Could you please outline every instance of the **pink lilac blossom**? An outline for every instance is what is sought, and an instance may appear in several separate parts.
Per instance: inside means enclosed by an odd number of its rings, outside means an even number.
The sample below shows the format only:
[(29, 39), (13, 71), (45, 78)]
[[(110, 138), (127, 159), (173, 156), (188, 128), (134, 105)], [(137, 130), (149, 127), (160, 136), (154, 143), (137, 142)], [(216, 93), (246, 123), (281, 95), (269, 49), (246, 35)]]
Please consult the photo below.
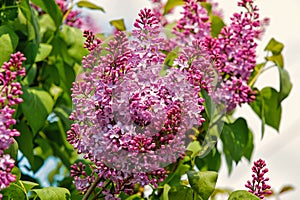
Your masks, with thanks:
[[(182, 157), (185, 152), (184, 140), (186, 131), (194, 125), (201, 125), (204, 120), (201, 115), (203, 108), (203, 99), (198, 96), (199, 88), (188, 79), (183, 71), (177, 68), (166, 70), (164, 76), (159, 75), (164, 65), (165, 55), (161, 51), (169, 48), (161, 32), (159, 21), (149, 9), (144, 9), (139, 12), (139, 17), (134, 24), (135, 29), (129, 41), (125, 33), (117, 32), (112, 40), (108, 42), (108, 47), (104, 48), (100, 40), (96, 40), (91, 32), (85, 31), (87, 41), (84, 46), (92, 52), (83, 59), (85, 71), (74, 84), (72, 90), (72, 96), (73, 102), (76, 107), (70, 118), (75, 122), (68, 134), (68, 140), (75, 148), (93, 163), (94, 174), (100, 178), (98, 187), (103, 188), (103, 193), (108, 199), (122, 191), (129, 193), (133, 192), (133, 187), (137, 183), (143, 186), (150, 184), (157, 188), (158, 183), (164, 180), (166, 176), (164, 167)], [(90, 175), (83, 174), (84, 166), (72, 165), (72, 175), (79, 190), (84, 191), (91, 185), (93, 180)], [(103, 187), (107, 184), (114, 184), (114, 191), (108, 191)]]
[(266, 164), (264, 160), (260, 159), (255, 162), (252, 168), (252, 173), (253, 171), (252, 177), (252, 181), (248, 180), (246, 185), (244, 186), (250, 190), (247, 190), (251, 193), (252, 193), (261, 199), (265, 199), (265, 195), (272, 194), (271, 188), (272, 187), (265, 182), (269, 181), (269, 178), (264, 177), (267, 172), (269, 171), (267, 167), (266, 169)]
[[(213, 86), (215, 89), (210, 93), (217, 103), (224, 103), (226, 106), (227, 112), (230, 112), (238, 105), (251, 102), (255, 99), (255, 93), (248, 85), (248, 81), (251, 74), (256, 63), (256, 53), (255, 51), (257, 46), (255, 39), (260, 37), (263, 32), (264, 28), (259, 19), (258, 8), (254, 5), (252, 0), (243, 0), (238, 3), (238, 6), (244, 7), (248, 12), (235, 13), (231, 19), (231, 25), (223, 27), (220, 34), (215, 39), (211, 35), (211, 24), (208, 13), (204, 7), (195, 0), (188, 0), (184, 7), (183, 16), (178, 22), (174, 29), (174, 33), (177, 37), (174, 40), (179, 41), (179, 45), (184, 47), (191, 46), (191, 43), (195, 40), (199, 40), (205, 47), (206, 52), (210, 57), (211, 63), (217, 72), (218, 80)], [(179, 57), (176, 63), (182, 63), (186, 60), (179, 61), (183, 57)], [(183, 47), (179, 53), (180, 54), (184, 54), (185, 49)], [(265, 20), (264, 24), (267, 24), (267, 20)]]
[(16, 177), (10, 173), (14, 165), (14, 161), (9, 155), (4, 153), (5, 150), (9, 148), (10, 145), (14, 143), (13, 137), (21, 135), (16, 129), (11, 129), (11, 126), (15, 124), (16, 120), (12, 118), (15, 110), (10, 107), (21, 103), (22, 99), (18, 96), (22, 94), (20, 82), (16, 82), (17, 76), (25, 76), (25, 68), (22, 67), (22, 64), (26, 59), (22, 53), (18, 52), (12, 55), (9, 61), (4, 63), (0, 71), (0, 134), (0, 190), (6, 188), (10, 183), (15, 181)]

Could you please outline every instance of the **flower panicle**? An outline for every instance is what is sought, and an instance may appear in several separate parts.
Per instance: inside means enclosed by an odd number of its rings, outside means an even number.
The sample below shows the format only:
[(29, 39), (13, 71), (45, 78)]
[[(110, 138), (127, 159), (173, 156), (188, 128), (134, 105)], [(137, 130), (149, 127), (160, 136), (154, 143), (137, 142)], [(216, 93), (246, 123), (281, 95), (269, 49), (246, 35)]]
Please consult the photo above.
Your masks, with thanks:
[(267, 167), (266, 169), (266, 164), (264, 160), (260, 159), (255, 162), (252, 168), (252, 172), (253, 172), (251, 182), (249, 179), (245, 185), (245, 187), (249, 189), (248, 191), (261, 199), (265, 199), (265, 195), (267, 195), (272, 194), (271, 187), (271, 186), (267, 184), (267, 181), (269, 181), (269, 178), (264, 176), (269, 171)]
[[(176, 68), (170, 69), (164, 77), (159, 75), (166, 56), (162, 51), (167, 39), (161, 35), (160, 26), (157, 19), (149, 9), (142, 9), (139, 14), (131, 39), (123, 32), (116, 32), (113, 39), (107, 42), (105, 48), (98, 42), (94, 48), (94, 35), (90, 32), (84, 32), (88, 39), (85, 44), (86, 48), (91, 48), (91, 52), (82, 60), (85, 71), (73, 85), (72, 92), (72, 101), (76, 107), (69, 118), (74, 121), (67, 138), (77, 151), (92, 162), (93, 173), (101, 179), (97, 187), (101, 188), (102, 194), (112, 199), (122, 191), (129, 194), (133, 191), (135, 184), (145, 185), (150, 184), (155, 187), (167, 177), (164, 167), (182, 157), (185, 152), (184, 142), (186, 130), (190, 128), (193, 124), (202, 123), (203, 119), (201, 115), (203, 101), (193, 98), (194, 93), (198, 93), (187, 79), (185, 73)], [(78, 189), (84, 192), (91, 183), (91, 175), (86, 176), (80, 172), (84, 167), (75, 165), (71, 174)]]
[(245, 8), (246, 11), (238, 13), (234, 13), (232, 17), (230, 18), (231, 22), (228, 26), (224, 26), (221, 30), (220, 34), (216, 37), (207, 37), (203, 39), (214, 65), (218, 71), (220, 82), (219, 87), (216, 88), (216, 92), (212, 94), (217, 102), (221, 102), (225, 101), (227, 112), (231, 112), (237, 106), (245, 103), (249, 103), (255, 100), (255, 92), (248, 84), (251, 75), (256, 64), (256, 52), (257, 44), (255, 40), (263, 33), (264, 26), (269, 21), (264, 19), (264, 23), (261, 23), (258, 11), (258, 7), (254, 4), (253, 0), (240, 0), (238, 6)]
[(151, 9), (143, 8), (145, 9), (142, 9), (138, 15), (139, 15), (139, 17), (134, 23), (134, 27), (141, 30), (143, 29), (147, 30), (152, 28), (158, 24), (159, 24), (159, 21), (152, 12)]
[(95, 36), (93, 32), (88, 30), (84, 30), (83, 36), (87, 39), (86, 40), (84, 43), (84, 48), (88, 49), (90, 52), (94, 50), (100, 43), (101, 45), (101, 40), (99, 38), (95, 38)]
[(10, 145), (14, 143), (13, 137), (21, 135), (16, 129), (11, 129), (11, 126), (15, 124), (16, 120), (12, 118), (15, 110), (11, 107), (15, 105), (20, 104), (23, 100), (19, 97), (22, 93), (21, 88), (21, 84), (18, 82), (16, 80), (18, 76), (25, 76), (25, 68), (22, 67), (22, 64), (26, 59), (22, 53), (18, 52), (13, 54), (8, 62), (5, 62), (0, 70), (0, 133), (0, 190), (6, 188), (10, 183), (15, 181), (16, 179), (15, 175), (11, 174), (11, 171), (14, 166), (14, 161), (9, 155), (4, 153), (5, 150), (9, 148)]

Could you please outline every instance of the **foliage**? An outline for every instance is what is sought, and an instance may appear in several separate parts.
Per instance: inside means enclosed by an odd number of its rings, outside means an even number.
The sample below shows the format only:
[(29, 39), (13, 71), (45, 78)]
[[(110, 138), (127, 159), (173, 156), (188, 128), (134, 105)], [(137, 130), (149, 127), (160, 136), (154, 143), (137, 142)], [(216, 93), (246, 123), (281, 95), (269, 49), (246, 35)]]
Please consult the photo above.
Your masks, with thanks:
[[(250, 161), (254, 146), (253, 133), (249, 128), (246, 120), (242, 117), (234, 118), (233, 113), (237, 106), (248, 103), (262, 121), (262, 137), (267, 125), (279, 131), (282, 109), (281, 104), (288, 96), (292, 88), (288, 72), (285, 68), (282, 53), (284, 45), (273, 37), (265, 48), (266, 56), (263, 62), (257, 63), (255, 55), (256, 40), (263, 32), (257, 24), (257, 6), (245, 4), (250, 1), (240, 1), (238, 5), (248, 8), (249, 16), (235, 16), (231, 25), (226, 25), (223, 21), (220, 11), (213, 2), (181, 1), (168, 0), (165, 5), (159, 1), (154, 0), (153, 15), (140, 13), (141, 20), (136, 22), (134, 32), (112, 34), (106, 37), (101, 34), (101, 40), (89, 32), (85, 32), (85, 39), (79, 25), (77, 8), (83, 7), (104, 12), (104, 8), (87, 0), (78, 1), (73, 5), (67, 6), (56, 0), (1, 0), (0, 5), (0, 66), (8, 61), (14, 52), (22, 52), (26, 58), (23, 62), (23, 66), (26, 70), (26, 76), (18, 79), (22, 87), (22, 104), (14, 106), (16, 123), (10, 125), (21, 133), (19, 137), (15, 137), (15, 143), (5, 152), (15, 159), (15, 166), (10, 173), (17, 179), (0, 192), (0, 198), (7, 199), (102, 199), (106, 198), (135, 199), (143, 199), (145, 182), (153, 188), (148, 198), (168, 200), (184, 199), (189, 200), (195, 199), (206, 200), (214, 195), (219, 169), (224, 156), (229, 174), (233, 170), (233, 166), (245, 158)], [(112, 55), (116, 56), (115, 67), (128, 58), (127, 63), (141, 65), (146, 61), (163, 67), (159, 72), (161, 86), (173, 86), (167, 74), (172, 70), (176, 70), (188, 77), (191, 91), (185, 91), (195, 103), (188, 108), (199, 106), (198, 120), (191, 129), (185, 131), (184, 149), (181, 156), (161, 168), (150, 175), (141, 174), (137, 177), (120, 180), (112, 176), (104, 178), (100, 176), (100, 164), (94, 161), (90, 152), (81, 158), (74, 149), (69, 130), (81, 120), (70, 121), (75, 117), (71, 113), (79, 107), (73, 106), (74, 100), (74, 89), (76, 82), (90, 79), (81, 76), (83, 71), (92, 77), (94, 69), (88, 71), (84, 57), (89, 58), (95, 56), (103, 59), (101, 64), (108, 62)], [(272, 67), (277, 67), (280, 81), (278, 91), (270, 86), (260, 89), (256, 88), (255, 84), (260, 75)], [(39, 178), (34, 175), (39, 171), (47, 171), (44, 164), (55, 157), (55, 168), (48, 175), (49, 187), (44, 187)], [(178, 23), (168, 22), (165, 16), (170, 15), (176, 6), (183, 6), (185, 11)], [(231, 193), (228, 199), (259, 199), (247, 191), (239, 190)], [(110, 79), (118, 88), (114, 78), (127, 73), (128, 68), (121, 68), (119, 72), (113, 71), (107, 76), (101, 77), (101, 81)], [(239, 39), (238, 25), (245, 24), (253, 26), (254, 31)], [(109, 21), (118, 31), (126, 31), (123, 19)], [(168, 138), (171, 131), (166, 131), (163, 139), (156, 139), (156, 144), (167, 145), (173, 138)], [(116, 49), (123, 53), (118, 54), (110, 50), (121, 35), (124, 40)], [(159, 30), (166, 30), (166, 36), (161, 39), (155, 27), (160, 21), (164, 27)], [(78, 181), (86, 186), (80, 191), (76, 191)], [(146, 70), (135, 74), (141, 76), (148, 73), (148, 79), (152, 74)], [(176, 79), (184, 89), (187, 83), (180, 79)], [(124, 38), (134, 40), (129, 48)], [(122, 172), (106, 168), (106, 172), (117, 173)], [(137, 121), (146, 126), (146, 122), (137, 117)], [(291, 187), (285, 187), (280, 193), (291, 190)], [(95, 54), (98, 48), (104, 49), (101, 53)], [(182, 149), (180, 145), (171, 149), (175, 150)], [(177, 123), (172, 120), (172, 129)], [(221, 148), (217, 148), (217, 143), (222, 143)], [(130, 83), (132, 88), (137, 87), (134, 83)], [(174, 32), (167, 32), (171, 26)], [(235, 54), (226, 53), (240, 50)], [(142, 60), (137, 55), (145, 55)], [(23, 167), (26, 160), (30, 164)], [(128, 92), (121, 89), (122, 95)], [(124, 76), (124, 82), (130, 80)], [(0, 78), (1, 88), (4, 82)], [(138, 112), (144, 108), (140, 105)], [(117, 187), (125, 186), (117, 191)], [(240, 72), (237, 66), (242, 66)], [(225, 99), (226, 94), (231, 98)], [(182, 113), (191, 114), (182, 110)]]

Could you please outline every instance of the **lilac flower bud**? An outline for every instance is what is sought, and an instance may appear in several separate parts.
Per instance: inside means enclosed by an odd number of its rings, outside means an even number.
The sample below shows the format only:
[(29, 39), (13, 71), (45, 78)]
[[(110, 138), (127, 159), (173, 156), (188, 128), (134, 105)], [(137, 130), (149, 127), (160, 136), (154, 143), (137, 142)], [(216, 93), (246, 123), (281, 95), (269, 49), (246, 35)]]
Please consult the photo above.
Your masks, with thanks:
[(245, 187), (249, 189), (248, 191), (251, 193), (255, 194), (257, 196), (261, 199), (264, 199), (266, 194), (270, 194), (273, 192), (270, 190), (271, 186), (266, 184), (266, 183), (270, 179), (263, 176), (268, 172), (268, 168), (264, 168), (266, 167), (266, 164), (264, 160), (260, 159), (255, 162), (254, 161), (254, 165), (252, 168), (252, 173), (253, 171), (252, 177), (252, 181), (248, 180), (246, 184), (245, 183)]

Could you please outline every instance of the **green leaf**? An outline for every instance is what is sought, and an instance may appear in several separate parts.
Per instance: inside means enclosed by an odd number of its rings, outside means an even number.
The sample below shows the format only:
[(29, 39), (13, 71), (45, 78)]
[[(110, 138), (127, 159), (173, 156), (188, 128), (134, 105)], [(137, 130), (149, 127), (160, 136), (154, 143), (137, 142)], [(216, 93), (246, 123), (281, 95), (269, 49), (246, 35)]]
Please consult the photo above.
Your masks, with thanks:
[(276, 66), (283, 68), (284, 66), (284, 62), (282, 54), (277, 54), (279, 55), (275, 55), (264, 58), (268, 61), (269, 61), (273, 62)]
[(244, 151), (247, 145), (248, 141), (249, 132), (246, 120), (242, 118), (238, 118), (234, 123), (230, 124), (226, 123), (224, 125), (221, 137), (223, 144), (223, 149), (228, 150), (233, 160), (237, 162), (241, 160), (242, 156), (244, 155)]
[(39, 47), (38, 52), (36, 56), (35, 61), (36, 62), (44, 61), (49, 55), (51, 52), (53, 47), (51, 47), (53, 46), (48, 44), (42, 43), (41, 43)]
[(35, 173), (42, 167), (44, 163), (44, 159), (41, 157), (37, 155), (34, 155), (34, 162), (31, 166), (32, 171)]
[[(185, 156), (184, 159), (179, 161), (180, 162), (173, 165), (177, 165), (177, 167), (174, 173), (172, 173), (168, 174), (168, 176), (164, 181), (163, 183), (167, 183), (171, 186), (178, 185), (182, 176), (183, 175), (188, 171), (189, 171), (191, 167), (189, 166), (191, 165), (187, 164), (184, 163), (190, 160), (189, 156)], [(172, 171), (174, 171), (173, 169)]]
[(69, 197), (71, 196), (69, 191), (65, 188), (55, 187), (47, 187), (42, 189), (38, 189), (30, 190), (36, 194), (36, 196), (40, 198), (40, 200), (68, 200), (72, 199)]
[(229, 197), (228, 200), (260, 200), (260, 198), (259, 198), (253, 194), (247, 191), (243, 190), (239, 190), (232, 192)]
[(47, 13), (49, 14), (55, 23), (56, 27), (59, 27), (62, 23), (62, 13), (59, 7), (56, 3), (55, 0), (31, 0), (32, 2), (33, 3), (38, 6)]
[(56, 64), (55, 62), (55, 67), (57, 70), (59, 77), (57, 77), (57, 78), (59, 82), (59, 86), (65, 90), (63, 91), (70, 93), (70, 89), (72, 86), (72, 84), (75, 79), (75, 74), (74, 69), (65, 63), (63, 62), (66, 61), (64, 58), (59, 57), (57, 60)]
[(28, 192), (33, 188), (39, 185), (39, 184), (33, 182), (27, 181), (21, 181), (26, 191), (27, 192)]
[(288, 73), (285, 69), (278, 67), (280, 80), (280, 85), (279, 98), (279, 102), (281, 102), (289, 95), (292, 88), (292, 84), (290, 80), (290, 77)]
[(76, 3), (78, 7), (83, 7), (95, 10), (99, 10), (103, 12), (104, 12), (106, 11), (102, 8), (104, 7), (101, 7), (87, 0), (81, 0)]
[(202, 89), (200, 94), (203, 99), (204, 97), (205, 102), (204, 100), (204, 105), (205, 111), (210, 121), (211, 120), (214, 118), (215, 112), (216, 107), (213, 102), (210, 95), (208, 95), (207, 91), (206, 91)]
[(279, 193), (280, 194), (285, 193), (289, 191), (295, 190), (294, 186), (288, 185), (283, 186), (280, 190)]
[[(21, 1), (20, 6), (21, 13), (19, 13), (19, 17), (20, 23), (25, 25), (28, 33), (28, 37), (27, 40), (30, 41), (35, 41), (35, 43), (39, 44), (40, 42), (39, 26), (37, 18), (31, 6), (30, 5), (29, 1)], [(17, 30), (20, 30), (17, 26)], [(22, 27), (21, 29), (22, 32)], [(23, 29), (24, 31), (24, 28)]]
[(26, 123), (22, 120), (16, 125), (16, 127), (21, 133), (22, 134), (18, 137), (16, 137), (16, 139), (18, 142), (20, 146), (20, 149), (24, 155), (28, 160), (31, 166), (34, 164), (34, 160), (33, 143), (33, 134), (30, 130)]
[(270, 126), (279, 131), (279, 129), (281, 118), (281, 114), (282, 110), (280, 102), (280, 96), (278, 92), (273, 88), (269, 87), (264, 87), (258, 94), (256, 100), (252, 103), (250, 104), (252, 109), (253, 109), (258, 116), (262, 119), (263, 124), (265, 123)]
[(193, 190), (191, 188), (184, 186), (180, 186), (172, 188), (171, 192), (170, 190), (168, 196), (170, 200), (194, 200), (193, 195)]
[(26, 193), (25, 192), (21, 186), (16, 183), (11, 183), (8, 187), (2, 190), (1, 193), (3, 194), (4, 198), (2, 199), (7, 199), (4, 197), (9, 197), (7, 198), (10, 199), (23, 200), (27, 199)]
[(36, 41), (27, 41), (25, 45), (26, 45), (23, 51), (24, 51), (24, 54), (27, 60), (26, 59), (26, 63), (28, 63), (33, 64), (35, 60), (38, 50), (38, 43), (37, 45)]
[(213, 171), (198, 172), (194, 171), (190, 171), (188, 172), (187, 173), (189, 182), (193, 190), (204, 200), (208, 200), (208, 199), (213, 192), (215, 188), (216, 182), (218, 177), (218, 173)]
[[(85, 48), (83, 48), (83, 45), (85, 41), (85, 39), (83, 36), (82, 31), (76, 28), (64, 25), (61, 34), (61, 38), (63, 39), (67, 46), (67, 51), (70, 57), (74, 58), (76, 61), (76, 62), (81, 64), (81, 63), (83, 56), (87, 55), (88, 54), (88, 50)], [(74, 36), (70, 38), (70, 35)]]
[(62, 164), (60, 161), (55, 168), (51, 171), (49, 172), (48, 177), (47, 175), (50, 184), (52, 185), (54, 183), (55, 179), (55, 175), (58, 175), (60, 172), (62, 165)]
[(38, 145), (34, 150), (36, 155), (40, 157), (44, 160), (46, 160), (48, 157), (53, 155), (53, 150), (49, 143), (48, 142), (49, 140), (48, 139), (44, 139), (40, 137), (39, 137), (35, 139), (35, 143)]
[(187, 155), (189, 155), (193, 158), (197, 156), (201, 150), (202, 148), (199, 142), (200, 141), (195, 141), (191, 142), (187, 147), (186, 150), (187, 151)]
[(180, 5), (184, 5), (184, 1), (182, 0), (168, 0), (165, 6), (163, 15), (167, 14), (175, 7)]
[(22, 97), (24, 101), (21, 105), (24, 114), (27, 119), (29, 124), (32, 129), (34, 134), (43, 127), (48, 116), (52, 110), (54, 103), (52, 98), (49, 93), (39, 88), (33, 88), (23, 87), (23, 93)]
[(266, 64), (266, 62), (262, 62), (264, 63), (255, 64), (257, 65), (255, 66), (253, 71), (250, 77), (248, 82), (251, 87), (254, 85), (257, 79), (261, 72), (261, 70)]
[(223, 149), (223, 151), (225, 155), (225, 160), (227, 165), (228, 173), (229, 174), (231, 174), (232, 170), (233, 162), (233, 160), (230, 153), (228, 149)]
[[(172, 51), (170, 53), (169, 51), (165, 59), (164, 63), (166, 66), (165, 68), (164, 66), (162, 70), (164, 71), (170, 67), (174, 66), (173, 65), (174, 60), (178, 57), (178, 54), (176, 52)], [(167, 72), (163, 72), (165, 73)]]
[(248, 141), (244, 149), (244, 157), (249, 161), (251, 161), (252, 154), (254, 149), (254, 139), (252, 131), (249, 128), (248, 133)]
[(19, 168), (16, 166), (14, 166), (11, 172), (12, 174), (16, 176), (16, 180), (20, 180), (21, 176), (21, 172)]
[(18, 44), (19, 39), (16, 33), (8, 26), (4, 25), (5, 26), (0, 26), (0, 65), (1, 67), (3, 63), (8, 61), (10, 59), (10, 55), (15, 52), (15, 50)]
[(59, 157), (65, 166), (69, 167), (71, 164), (70, 159), (71, 159), (68, 153), (67, 153), (65, 148), (60, 146), (55, 142), (48, 140), (48, 142), (51, 146), (52, 147), (54, 156), (55, 156)]
[(267, 51), (271, 51), (273, 55), (277, 55), (281, 54), (282, 50), (283, 50), (284, 46), (281, 42), (279, 42), (273, 38), (272, 38), (267, 45), (264, 50)]
[(25, 85), (29, 85), (29, 86), (34, 83), (37, 73), (37, 66), (35, 62), (33, 65), (32, 65), (28, 68), (26, 68), (26, 75), (24, 79), (23, 78), (23, 82)]
[(211, 33), (212, 37), (217, 37), (220, 33), (222, 29), (225, 25), (225, 24), (222, 19), (222, 18), (216, 15), (212, 15), (210, 18), (211, 22)]
[(72, 123), (73, 122), (69, 119), (70, 111), (68, 112), (64, 109), (60, 107), (56, 107), (54, 110), (54, 112), (62, 121), (68, 129), (69, 129)]
[(108, 23), (110, 23), (110, 25), (114, 26), (117, 30), (122, 31), (126, 31), (125, 22), (124, 24), (124, 19), (120, 19), (116, 20), (112, 20)]
[(221, 155), (217, 149), (215, 148), (213, 148), (206, 156), (202, 158), (198, 157), (196, 157), (195, 162), (195, 164), (200, 171), (219, 171), (221, 164)]
[[(58, 29), (57, 28), (54, 22), (49, 14), (45, 14), (41, 16), (40, 16), (38, 21), (40, 28), (40, 34), (44, 42), (48, 43), (49, 42), (50, 42), (56, 33), (54, 32)], [(69, 39), (72, 39), (72, 37), (69, 37)], [(64, 25), (63, 26), (64, 28)]]

